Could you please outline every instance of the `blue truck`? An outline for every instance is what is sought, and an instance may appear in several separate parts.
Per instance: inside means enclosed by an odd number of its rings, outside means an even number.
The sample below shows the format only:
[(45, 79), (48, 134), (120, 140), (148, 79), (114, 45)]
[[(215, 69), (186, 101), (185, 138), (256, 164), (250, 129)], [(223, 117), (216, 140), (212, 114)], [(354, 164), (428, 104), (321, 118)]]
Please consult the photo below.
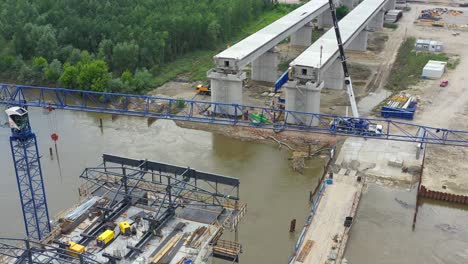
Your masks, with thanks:
[(369, 120), (357, 118), (345, 118), (339, 117), (341, 118), (336, 118), (331, 121), (330, 126), (330, 131), (337, 132), (357, 135), (372, 136), (379, 136), (383, 134), (383, 129), (382, 125), (375, 124), (370, 122)]

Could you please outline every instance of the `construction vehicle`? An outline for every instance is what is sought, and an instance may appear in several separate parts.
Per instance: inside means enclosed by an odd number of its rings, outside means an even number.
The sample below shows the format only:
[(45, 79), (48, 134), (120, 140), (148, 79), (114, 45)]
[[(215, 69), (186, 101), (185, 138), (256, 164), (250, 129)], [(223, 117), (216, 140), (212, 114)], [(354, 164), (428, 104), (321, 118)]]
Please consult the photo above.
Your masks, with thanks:
[(205, 85), (199, 84), (198, 86), (197, 84), (196, 90), (195, 90), (197, 94), (203, 95), (207, 95), (211, 96), (211, 92), (210, 85)]
[(85, 245), (84, 247), (83, 245), (73, 242), (73, 241), (69, 241), (67, 249), (73, 252), (77, 252), (69, 254), (74, 257), (77, 257), (79, 253), (80, 254), (84, 254), (86, 251)]
[(107, 230), (102, 233), (102, 234), (98, 236), (96, 242), (97, 240), (97, 245), (103, 248), (109, 244), (113, 240), (115, 236), (115, 232), (112, 230)]
[(366, 136), (378, 136), (382, 135), (383, 127), (384, 126), (369, 122), (368, 120), (356, 118), (335, 118), (330, 124), (330, 129), (335, 132), (340, 132), (344, 133), (351, 134)]
[(136, 229), (134, 229), (127, 221), (123, 221), (119, 223), (120, 234), (124, 235), (125, 236), (130, 236), (136, 234)]
[(351, 79), (349, 73), (346, 60), (343, 44), (341, 39), (341, 35), (338, 24), (338, 20), (336, 16), (336, 12), (335, 5), (333, 0), (329, 0), (329, 5), (331, 12), (334, 28), (340, 55), (340, 59), (342, 63), (342, 66), (344, 74), (344, 78), (351, 107), (353, 116), (355, 118), (359, 118), (359, 115), (356, 103)]

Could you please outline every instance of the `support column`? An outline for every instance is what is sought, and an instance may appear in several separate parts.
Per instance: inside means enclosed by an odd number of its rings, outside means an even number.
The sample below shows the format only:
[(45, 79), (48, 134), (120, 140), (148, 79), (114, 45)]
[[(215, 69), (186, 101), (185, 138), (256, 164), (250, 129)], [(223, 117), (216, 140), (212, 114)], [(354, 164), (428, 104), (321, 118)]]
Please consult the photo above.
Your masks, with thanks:
[(367, 49), (368, 31), (367, 31), (364, 29), (354, 38), (346, 49), (348, 50), (359, 51), (365, 52)]
[(321, 78), (324, 82), (324, 87), (330, 89), (334, 89), (339, 90), (344, 89), (344, 74), (341, 62), (339, 59), (335, 59), (330, 66), (323, 71), (321, 73)]
[(349, 8), (349, 9), (353, 9), (354, 7), (354, 2), (356, 1), (352, 0), (340, 0), (340, 4), (345, 6)]
[(278, 53), (275, 47), (272, 50), (268, 51), (262, 55), (252, 62), (252, 72), (251, 79), (257, 81), (262, 81), (274, 83), (278, 77), (277, 70), (278, 72)]
[(333, 20), (332, 18), (330, 9), (326, 9), (322, 14), (317, 17), (317, 27), (320, 28), (332, 28), (333, 26)]
[[(214, 102), (230, 104), (242, 104), (242, 94), (243, 82), (246, 78), (245, 71), (237, 74), (228, 74), (212, 70), (208, 72), (208, 78), (210, 79), (211, 89), (211, 101)], [(210, 110), (218, 114), (241, 115), (242, 113), (234, 106), (214, 106), (214, 104)]]
[[(319, 83), (315, 83), (309, 82), (302, 84), (298, 83), (298, 81), (289, 81), (284, 85), (285, 91), (285, 96), (286, 102), (285, 109), (291, 111), (303, 112), (316, 113), (320, 113), (320, 101), (321, 91), (323, 87), (323, 82)], [(290, 124), (300, 124), (316, 126), (319, 125), (319, 119), (310, 114), (299, 114), (288, 114), (286, 117), (286, 122)]]
[(370, 21), (368, 25), (369, 30), (374, 31), (380, 30), (383, 28), (384, 18), (384, 11), (382, 10), (381, 10), (375, 14), (375, 15)]
[(387, 2), (384, 8), (386, 11), (390, 10), (395, 9), (396, 4), (396, 0), (387, 0)]
[(298, 46), (307, 47), (311, 45), (312, 43), (312, 37), (313, 27), (311, 23), (307, 23), (304, 27), (301, 28), (291, 35), (290, 44), (293, 46)]

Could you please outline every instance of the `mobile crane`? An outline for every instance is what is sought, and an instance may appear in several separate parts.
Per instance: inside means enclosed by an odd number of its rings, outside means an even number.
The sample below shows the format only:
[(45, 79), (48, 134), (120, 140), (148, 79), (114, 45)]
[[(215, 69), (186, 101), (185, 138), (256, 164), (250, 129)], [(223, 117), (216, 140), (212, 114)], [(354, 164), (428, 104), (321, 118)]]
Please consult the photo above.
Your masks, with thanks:
[(336, 9), (333, 0), (329, 0), (329, 5), (333, 22), (336, 37), (340, 55), (340, 59), (341, 61), (344, 74), (344, 80), (347, 90), (352, 112), (354, 118), (359, 118), (359, 115), (355, 99), (351, 78), (349, 74), (346, 58), (343, 45), (341, 38), (341, 35), (338, 24), (338, 20), (336, 14)]

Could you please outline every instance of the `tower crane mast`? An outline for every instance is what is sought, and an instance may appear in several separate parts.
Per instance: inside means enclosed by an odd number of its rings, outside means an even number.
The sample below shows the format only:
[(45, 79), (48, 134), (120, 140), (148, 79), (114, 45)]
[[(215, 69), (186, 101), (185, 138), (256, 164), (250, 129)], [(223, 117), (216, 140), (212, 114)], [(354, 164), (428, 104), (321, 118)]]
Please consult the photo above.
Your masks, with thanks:
[(27, 109), (16, 106), (6, 109), (6, 112), (11, 130), (10, 142), (20, 199), (26, 232), (27, 236), (32, 239), (40, 240), (51, 231), (50, 225), (49, 216), (43, 179), (39, 153), (37, 145), (36, 135), (32, 132)]

